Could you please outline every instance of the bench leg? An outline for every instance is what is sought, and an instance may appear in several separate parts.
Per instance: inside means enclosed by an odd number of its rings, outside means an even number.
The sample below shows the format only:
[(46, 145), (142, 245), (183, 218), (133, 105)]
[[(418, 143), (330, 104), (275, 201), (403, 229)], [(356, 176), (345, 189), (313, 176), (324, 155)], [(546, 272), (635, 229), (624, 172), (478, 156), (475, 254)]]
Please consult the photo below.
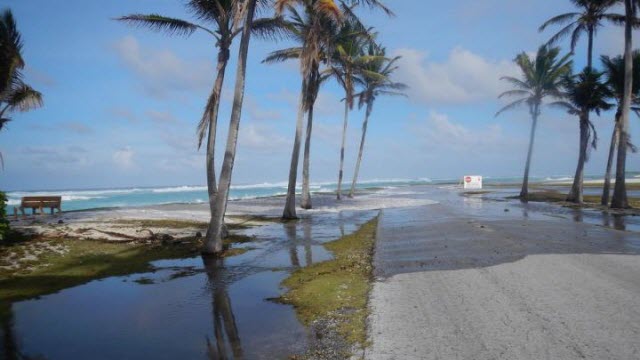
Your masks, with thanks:
[(53, 215), (54, 215), (54, 207), (51, 207), (50, 210), (50, 214)]
[(18, 208), (16, 207), (13, 208), (14, 216), (16, 219), (17, 221), (18, 217)]

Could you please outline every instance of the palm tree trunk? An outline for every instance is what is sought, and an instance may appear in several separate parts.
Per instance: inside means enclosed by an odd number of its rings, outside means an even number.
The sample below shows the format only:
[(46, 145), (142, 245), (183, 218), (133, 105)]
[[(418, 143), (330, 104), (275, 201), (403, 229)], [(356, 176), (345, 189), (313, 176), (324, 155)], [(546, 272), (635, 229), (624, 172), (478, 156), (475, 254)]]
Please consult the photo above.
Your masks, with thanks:
[(629, 207), (626, 189), (626, 160), (628, 137), (630, 108), (631, 104), (632, 88), (633, 61), (632, 56), (632, 27), (635, 20), (634, 1), (630, 0), (625, 0), (625, 11), (626, 15), (625, 28), (625, 53), (624, 57), (625, 63), (625, 77), (622, 112), (621, 118), (618, 150), (616, 168), (616, 181), (611, 206), (613, 208), (627, 208)]
[(594, 30), (593, 27), (590, 27), (588, 31), (588, 60), (587, 58), (588, 65), (587, 65), (591, 70), (592, 66), (593, 52)]
[(211, 241), (206, 241), (203, 253), (215, 254), (223, 251), (222, 242), (222, 229), (230, 187), (237, 145), (237, 141), (241, 116), (244, 93), (247, 61), (252, 24), (257, 0), (247, 0), (246, 5), (246, 16), (239, 48), (239, 57), (234, 94), (234, 99), (231, 116), (224, 160), (222, 166), (220, 178), (219, 191), (215, 201), (215, 205), (212, 217), (214, 222), (211, 230), (213, 234)]
[(609, 204), (610, 195), (611, 175), (615, 151), (618, 144), (619, 136), (619, 130), (620, 110), (616, 113), (616, 117), (610, 145), (610, 147), (604, 181), (603, 191), (601, 199), (601, 205), (606, 206)]
[(537, 105), (533, 105), (530, 111), (532, 118), (532, 124), (530, 134), (530, 138), (525, 169), (520, 197), (521, 201), (528, 201), (528, 189), (530, 168), (534, 144), (538, 118), (539, 114), (539, 104), (535, 104)]
[(226, 68), (229, 57), (229, 48), (224, 49), (220, 48), (218, 56), (217, 71), (217, 75), (212, 92), (205, 110), (209, 119), (208, 132), (206, 160), (207, 182), (208, 193), (211, 215), (207, 232), (205, 242), (213, 241), (213, 233), (212, 229), (213, 223), (213, 216), (215, 201), (217, 194), (217, 188), (215, 170), (215, 148), (217, 124), (218, 113), (220, 101), (220, 96), (223, 86)]
[(304, 109), (304, 94), (306, 86), (305, 81), (303, 81), (300, 96), (294, 141), (291, 160), (287, 194), (285, 204), (285, 206), (282, 217), (285, 220), (297, 219), (296, 208), (296, 199), (295, 201), (298, 168), (300, 147), (305, 110)]
[(307, 122), (305, 144), (303, 158), (303, 180), (302, 191), (301, 208), (306, 209), (311, 209), (312, 207), (310, 191), (310, 151), (312, 130), (313, 120), (313, 114), (314, 106), (315, 105), (311, 104), (308, 110), (307, 117)]
[(367, 105), (365, 119), (363, 123), (362, 129), (362, 133), (357, 161), (351, 187), (349, 194), (350, 198), (354, 197), (359, 171), (362, 159), (365, 141), (369, 118), (372, 110), (372, 103), (368, 101)]
[(578, 164), (576, 170), (572, 187), (570, 193), (568, 194), (567, 201), (580, 204), (583, 203), (583, 188), (584, 166), (586, 159), (587, 150), (589, 143), (589, 127), (586, 113), (583, 113), (580, 117), (580, 144)]
[(342, 140), (340, 154), (340, 164), (338, 177), (337, 192), (337, 200), (341, 200), (341, 191), (343, 176), (344, 159), (346, 142), (346, 134), (348, 126), (349, 104), (347, 100), (345, 100), (344, 122), (343, 123)]

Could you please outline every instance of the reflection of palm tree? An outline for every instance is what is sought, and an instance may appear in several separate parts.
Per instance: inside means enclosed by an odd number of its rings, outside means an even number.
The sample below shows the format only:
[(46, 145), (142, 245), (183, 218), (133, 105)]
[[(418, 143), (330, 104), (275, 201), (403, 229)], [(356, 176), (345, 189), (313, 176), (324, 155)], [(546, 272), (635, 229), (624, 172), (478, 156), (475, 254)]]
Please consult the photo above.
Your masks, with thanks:
[(300, 263), (298, 258), (297, 249), (297, 225), (294, 223), (284, 223), (285, 232), (287, 236), (287, 240), (289, 249), (289, 254), (292, 267), (296, 268), (300, 268)]
[(3, 359), (12, 360), (21, 358), (18, 350), (17, 341), (14, 331), (14, 315), (10, 304), (5, 307), (3, 304), (1, 309), (0, 307), (0, 316), (2, 331), (2, 337), (3, 351), (2, 353)]
[(311, 229), (312, 229), (311, 223), (311, 219), (307, 219), (303, 224), (303, 230), (304, 234), (303, 238), (304, 242), (305, 256), (306, 266), (310, 266), (312, 263), (312, 251), (311, 247), (312, 235)]
[[(238, 329), (232, 307), (231, 300), (228, 294), (227, 285), (225, 281), (225, 275), (224, 260), (219, 258), (211, 257), (203, 257), (203, 261), (212, 291), (212, 296), (213, 318), (215, 342), (213, 344), (207, 336), (207, 355), (209, 359), (216, 360), (229, 359), (227, 358), (240, 359), (244, 358)], [(227, 344), (225, 338), (228, 341), (231, 353), (229, 357)]]

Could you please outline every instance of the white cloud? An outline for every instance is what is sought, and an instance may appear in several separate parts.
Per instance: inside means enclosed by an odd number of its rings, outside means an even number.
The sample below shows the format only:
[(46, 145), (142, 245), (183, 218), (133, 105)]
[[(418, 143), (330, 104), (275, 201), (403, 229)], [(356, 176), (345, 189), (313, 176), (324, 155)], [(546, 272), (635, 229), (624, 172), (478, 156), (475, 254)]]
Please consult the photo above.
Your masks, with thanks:
[(131, 71), (139, 77), (145, 90), (151, 95), (160, 98), (166, 97), (169, 92), (180, 92), (207, 89), (211, 84), (210, 77), (206, 74), (213, 74), (213, 67), (206, 61), (187, 61), (178, 57), (175, 53), (167, 49), (161, 50), (143, 48), (133, 36), (126, 36), (116, 42), (113, 46), (116, 53), (124, 65)]
[(290, 151), (290, 142), (283, 136), (279, 134), (271, 127), (260, 124), (249, 123), (241, 129), (239, 137), (239, 148), (246, 148), (256, 151), (272, 153), (283, 151), (287, 152)]
[(131, 147), (127, 146), (114, 152), (112, 158), (115, 164), (119, 167), (123, 169), (128, 169), (134, 167), (134, 159), (135, 153)]
[(450, 120), (447, 115), (431, 111), (427, 119), (411, 126), (410, 131), (417, 135), (425, 147), (438, 151), (473, 154), (484, 151), (502, 151), (517, 143), (504, 134), (502, 128), (497, 124), (490, 124), (480, 129), (472, 129)]
[(415, 49), (400, 49), (395, 51), (394, 55), (402, 56), (397, 73), (397, 80), (405, 83), (410, 86), (408, 93), (413, 100), (431, 105), (438, 104), (448, 104), (467, 103), (495, 98), (503, 91), (507, 89), (507, 84), (501, 81), (499, 77), (517, 75), (517, 66), (511, 61), (504, 60), (498, 61), (489, 60), (460, 47), (456, 47), (450, 53), (448, 59), (444, 62), (431, 61), (426, 53)]

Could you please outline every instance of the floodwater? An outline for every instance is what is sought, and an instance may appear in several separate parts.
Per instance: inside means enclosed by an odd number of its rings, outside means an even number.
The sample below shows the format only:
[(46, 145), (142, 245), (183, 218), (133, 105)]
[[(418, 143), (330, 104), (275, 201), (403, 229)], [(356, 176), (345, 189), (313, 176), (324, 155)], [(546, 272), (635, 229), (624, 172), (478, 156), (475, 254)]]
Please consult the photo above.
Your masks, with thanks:
[(12, 316), (2, 324), (0, 358), (13, 359), (39, 358), (54, 359), (136, 359), (143, 358), (166, 359), (282, 359), (304, 352), (310, 335), (297, 319), (293, 307), (268, 300), (284, 293), (279, 284), (292, 270), (332, 258), (321, 244), (353, 232), (362, 224), (374, 217), (377, 211), (318, 214), (292, 223), (275, 223), (245, 230), (243, 234), (255, 237), (256, 241), (241, 245), (252, 249), (244, 254), (226, 259), (204, 259), (200, 257), (153, 262), (156, 271), (98, 280), (36, 299), (12, 304)]
[[(283, 359), (305, 351), (312, 335), (298, 322), (293, 307), (268, 300), (284, 293), (279, 284), (292, 270), (332, 258), (321, 244), (353, 232), (362, 224), (373, 218), (379, 212), (372, 211), (311, 212), (298, 222), (274, 223), (245, 230), (240, 233), (255, 237), (255, 241), (238, 246), (250, 248), (245, 254), (221, 260), (204, 260), (200, 257), (177, 260), (155, 261), (153, 272), (101, 279), (36, 299), (11, 304), (12, 316), (1, 324), (0, 359), (44, 358), (49, 359), (125, 359), (152, 358), (156, 359), (197, 358), (222, 359)], [(578, 210), (545, 203), (523, 203), (505, 198), (518, 194), (518, 188), (504, 188), (485, 195), (460, 196), (459, 190), (440, 189), (435, 186), (414, 186), (384, 190), (363, 200), (367, 206), (383, 208), (391, 203), (393, 218), (401, 222), (403, 231), (411, 231), (412, 226), (426, 219), (435, 223), (447, 218), (470, 217), (476, 220), (549, 220), (561, 223), (577, 221), (625, 231), (640, 231), (640, 217), (609, 215), (596, 210)], [(408, 216), (417, 207), (424, 209), (422, 217)], [(313, 200), (328, 204), (331, 197), (318, 196)], [(640, 245), (635, 242), (628, 245), (636, 252)], [(476, 226), (464, 221), (463, 226)]]

